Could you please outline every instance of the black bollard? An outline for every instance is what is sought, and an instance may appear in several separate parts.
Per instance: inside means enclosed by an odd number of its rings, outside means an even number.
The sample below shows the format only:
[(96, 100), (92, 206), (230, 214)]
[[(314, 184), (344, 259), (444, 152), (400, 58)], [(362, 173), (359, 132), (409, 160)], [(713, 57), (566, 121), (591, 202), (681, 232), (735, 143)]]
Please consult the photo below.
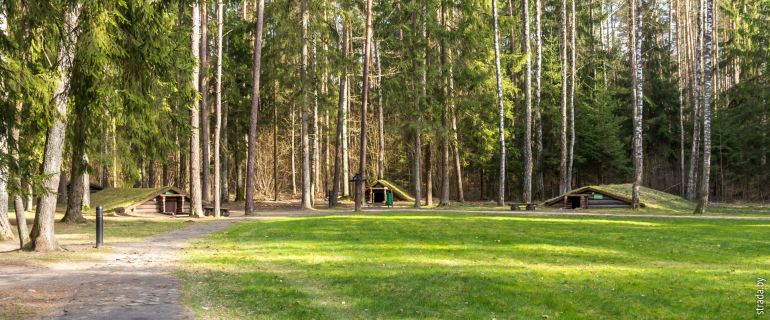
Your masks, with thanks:
[(97, 206), (96, 209), (96, 248), (103, 246), (103, 207), (101, 206)]

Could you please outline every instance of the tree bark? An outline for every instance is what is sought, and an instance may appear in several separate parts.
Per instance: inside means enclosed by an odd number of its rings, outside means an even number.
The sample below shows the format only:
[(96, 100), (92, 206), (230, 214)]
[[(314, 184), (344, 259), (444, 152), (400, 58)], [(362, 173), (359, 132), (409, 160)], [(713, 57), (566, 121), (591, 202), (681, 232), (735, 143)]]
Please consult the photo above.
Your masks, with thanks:
[[(441, 206), (449, 206), (450, 188), (449, 174), (450, 170), (449, 157), (450, 151), (450, 125), (449, 121), (450, 115), (450, 107), (449, 105), (451, 100), (449, 90), (449, 74), (447, 69), (448, 65), (448, 43), (445, 37), (441, 37), (441, 69), (444, 80), (442, 92), (445, 100), (442, 110), (442, 126), (443, 130), (440, 136), (441, 138), (441, 194), (439, 204)], [(441, 20), (445, 32), (449, 33), (448, 16), (448, 10), (446, 1), (442, 1)]]
[[(10, 224), (8, 213), (9, 208), (8, 201), (9, 200), (8, 187), (9, 176), (10, 171), (6, 165), (0, 165), (0, 240), (8, 240), (13, 238), (13, 230)], [(0, 132), (0, 154), (8, 154), (8, 149), (7, 132)]]
[(560, 168), (559, 190), (559, 194), (564, 194), (567, 190), (568, 177), (567, 164), (567, 88), (567, 70), (568, 66), (567, 51), (567, 0), (562, 0), (561, 17), (561, 102), (561, 145)]
[(695, 57), (692, 63), (694, 64), (694, 71), (693, 78), (691, 82), (693, 87), (693, 136), (691, 150), (689, 173), (688, 177), (687, 196), (688, 200), (696, 200), (697, 194), (697, 182), (698, 176), (697, 171), (698, 167), (701, 135), (701, 99), (702, 95), (701, 88), (702, 78), (701, 73), (702, 49), (700, 36), (701, 32), (701, 20), (700, 7), (699, 5), (696, 26), (696, 33), (695, 42), (691, 41), (690, 45), (695, 47)]
[(499, 145), (500, 151), (499, 180), (497, 203), (500, 207), (504, 204), (505, 196), (506, 166), (505, 132), (505, 104), (503, 98), (503, 91), (500, 56), (500, 43), (497, 1), (493, 0), (492, 2), (494, 38), (494, 53), (497, 88), (497, 96), (499, 119)]
[(262, 41), (264, 17), (264, 0), (258, 0), (257, 11), (256, 29), (254, 35), (254, 47), (252, 76), (253, 80), (251, 108), (249, 128), (248, 141), (246, 183), (245, 214), (250, 215), (254, 213), (254, 202), (256, 158), (256, 142), (257, 126), (260, 104), (260, 84), (261, 62)]
[(366, 0), (365, 16), (366, 15), (364, 52), (363, 63), (363, 77), (361, 105), (361, 129), (359, 167), (359, 175), (360, 179), (357, 180), (357, 193), (356, 198), (355, 211), (360, 211), (363, 205), (365, 196), (365, 190), (367, 179), (366, 173), (367, 159), (367, 115), (369, 92), (369, 67), (371, 60), (371, 46), (373, 34), (372, 17), (372, 0)]
[(58, 187), (61, 168), (66, 126), (68, 102), (68, 92), (73, 61), (78, 37), (77, 26), (80, 13), (80, 6), (76, 5), (67, 9), (64, 19), (63, 32), (65, 36), (60, 43), (58, 55), (59, 61), (58, 70), (59, 78), (53, 95), (55, 104), (52, 108), (54, 112), (53, 122), (47, 133), (42, 169), (43, 177), (42, 188), (47, 191), (40, 196), (31, 233), (31, 240), (25, 248), (36, 251), (50, 251), (59, 249), (54, 233), (54, 224), (56, 205), (56, 195), (54, 191)]
[(340, 192), (343, 167), (343, 153), (346, 149), (342, 146), (346, 144), (344, 130), (346, 121), (345, 112), (347, 101), (347, 59), (348, 25), (344, 18), (342, 18), (342, 35), (340, 47), (341, 57), (343, 61), (339, 78), (339, 93), (337, 113), (336, 135), (335, 154), (334, 175), (332, 189), (332, 193), (329, 200), (332, 206), (336, 206), (338, 202), (338, 196)]
[(633, 0), (631, 5), (632, 19), (632, 42), (634, 43), (632, 61), (634, 73), (633, 78), (633, 82), (635, 95), (633, 111), (634, 134), (633, 138), (634, 166), (634, 181), (632, 189), (632, 196), (633, 206), (636, 211), (640, 206), (640, 187), (642, 183), (643, 165), (643, 129), (642, 125), (643, 113), (643, 83), (642, 56), (642, 27), (643, 7), (642, 0)]
[(214, 190), (213, 194), (214, 198), (214, 217), (220, 217), (221, 201), (221, 171), (220, 162), (221, 154), (220, 150), (221, 138), (222, 114), (222, 55), (223, 49), (222, 38), (222, 33), (224, 14), (224, 5), (222, 0), (217, 0), (217, 62), (216, 85), (216, 101), (214, 137)]
[(308, 127), (308, 81), (307, 77), (308, 61), (308, 31), (309, 17), (307, 5), (307, 0), (301, 0), (300, 5), (300, 12), (302, 29), (301, 60), (301, 104), (300, 109), (302, 161), (302, 188), (301, 209), (312, 209), (311, 190), (311, 172)]
[[(21, 250), (24, 248), (25, 244), (29, 242), (29, 233), (25, 214), (25, 210), (31, 210), (31, 202), (25, 205), (21, 192), (19, 191), (14, 196), (15, 213), (17, 224), (17, 233)], [(16, 146), (10, 148), (10, 154), (13, 162), (16, 168), (19, 168), (19, 161), (18, 146), (20, 134), (19, 123), (20, 125), (20, 115), (23, 104), (19, 101), (17, 101), (16, 110), (16, 114), (14, 118), (14, 125), (10, 129), (12, 140), (16, 142)], [(15, 172), (13, 175), (13, 180), (15, 185), (19, 186), (23, 189), (26, 187), (24, 183), (21, 183), (21, 172)], [(27, 196), (31, 199), (31, 187), (27, 189), (29, 194)]]
[(539, 199), (544, 198), (544, 185), (543, 162), (544, 158), (543, 153), (543, 139), (542, 116), (541, 96), (542, 84), (542, 36), (541, 13), (542, 7), (541, 0), (536, 0), (535, 5), (536, 15), (535, 13), (536, 35), (536, 60), (535, 83), (535, 108), (534, 112), (535, 132), (535, 186), (536, 194)]
[[(85, 223), (86, 221), (82, 214), (84, 195), (88, 191), (88, 186), (84, 185), (86, 168), (87, 164), (85, 155), (83, 151), (84, 145), (77, 146), (77, 143), (73, 143), (73, 149), (71, 162), (70, 179), (71, 183), (69, 188), (67, 206), (64, 216), (61, 221), (67, 223)], [(76, 139), (81, 140), (85, 139), (83, 127), (83, 124), (73, 126), (76, 132)], [(78, 117), (83, 117), (83, 113), (75, 112), (76, 118), (74, 122), (79, 123)]]
[(525, 89), (525, 102), (524, 147), (524, 168), (523, 191), (523, 201), (528, 204), (532, 202), (532, 174), (533, 168), (532, 145), (532, 72), (530, 34), (530, 24), (529, 1), (523, 1), (523, 39), (524, 43), (523, 48), (523, 54), (526, 60)]
[(296, 123), (295, 116), (296, 118), (295, 111), (295, 106), (292, 102), (291, 109), (291, 117), (290, 115), (291, 121), (290, 139), (291, 151), (290, 157), (291, 167), (291, 175), (292, 195), (297, 195), (296, 185), (297, 187), (296, 178), (296, 146), (295, 121)]
[(574, 100), (576, 81), (576, 71), (577, 57), (576, 50), (577, 52), (576, 43), (576, 17), (577, 13), (575, 7), (575, 0), (571, 0), (571, 29), (570, 33), (571, 41), (570, 79), (570, 107), (569, 105), (570, 113), (569, 118), (570, 128), (570, 132), (569, 157), (567, 174), (566, 191), (572, 190), (573, 186), (573, 173), (575, 137), (575, 105)]
[(711, 99), (712, 79), (711, 75), (712, 71), (712, 35), (713, 31), (712, 27), (713, 19), (713, 0), (705, 0), (705, 19), (703, 49), (701, 50), (703, 53), (704, 80), (703, 101), (703, 160), (701, 181), (700, 188), (700, 195), (697, 207), (695, 211), (696, 214), (704, 214), (709, 204), (709, 200), (710, 186), (709, 186), (711, 162)]
[[(200, 164), (200, 140), (199, 127), (200, 123), (199, 102), (194, 100), (191, 106), (191, 125), (190, 148), (190, 190), (191, 205), (190, 203), (191, 216), (196, 217), (203, 217), (201, 181)], [(200, 70), (198, 67), (200, 52), (200, 34), (201, 22), (199, 6), (196, 0), (193, 3), (192, 21), (193, 25), (192, 29), (192, 52), (194, 63), (192, 70), (192, 81), (193, 87), (197, 93), (199, 86), (199, 74)]]
[(385, 143), (384, 120), (383, 92), (382, 83), (382, 73), (381, 64), (380, 47), (379, 43), (375, 43), (377, 75), (378, 96), (379, 102), (377, 108), (378, 134), (378, 144), (377, 179), (384, 179), (385, 163)]
[(208, 91), (209, 87), (208, 66), (208, 29), (207, 25), (208, 19), (208, 7), (207, 0), (201, 0), (201, 21), (200, 62), (200, 75), (199, 90), (201, 98), (200, 103), (202, 143), (202, 169), (203, 173), (202, 180), (202, 200), (205, 202), (211, 202), (211, 177), (210, 132), (209, 121), (210, 111), (208, 105)]

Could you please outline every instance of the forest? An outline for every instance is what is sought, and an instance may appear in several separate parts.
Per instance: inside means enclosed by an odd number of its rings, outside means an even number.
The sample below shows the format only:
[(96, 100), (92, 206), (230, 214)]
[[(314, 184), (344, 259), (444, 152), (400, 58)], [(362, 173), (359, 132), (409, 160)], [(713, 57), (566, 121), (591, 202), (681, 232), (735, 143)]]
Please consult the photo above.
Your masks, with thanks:
[[(303, 210), (352, 198), (360, 210), (365, 186), (382, 178), (403, 186), (415, 197), (414, 206), (449, 206), (471, 201), (538, 202), (582, 186), (631, 182), (636, 206), (640, 186), (661, 190), (698, 202), (696, 213), (705, 213), (710, 202), (765, 202), (770, 200), (770, 123), (770, 0), (334, 0), (152, 1), (0, 0), (0, 239), (19, 235), (29, 250), (44, 251), (57, 249), (53, 228), (57, 203), (66, 205), (63, 221), (82, 223), (84, 208), (90, 208), (89, 186), (95, 184), (107, 188), (147, 188), (172, 185), (191, 193), (192, 216), (202, 216), (202, 204), (212, 202), (217, 213), (222, 203), (243, 201), (246, 215), (256, 214), (255, 201), (296, 199)], [(31, 231), (22, 222), (14, 229), (8, 219), (12, 212), (19, 222), (34, 214)]]

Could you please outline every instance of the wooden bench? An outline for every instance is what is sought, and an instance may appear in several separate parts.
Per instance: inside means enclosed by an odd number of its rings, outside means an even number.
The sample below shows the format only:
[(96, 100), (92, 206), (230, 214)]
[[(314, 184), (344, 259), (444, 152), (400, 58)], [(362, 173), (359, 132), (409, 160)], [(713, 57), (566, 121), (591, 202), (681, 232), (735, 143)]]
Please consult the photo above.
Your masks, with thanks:
[[(214, 214), (214, 208), (213, 206), (211, 207), (204, 207), (204, 215), (207, 216), (213, 216)], [(224, 217), (229, 217), (229, 209), (224, 208), (220, 208), (220, 215)]]
[(511, 212), (512, 211), (522, 211), (521, 208), (523, 207), (528, 211), (535, 211), (537, 207), (537, 203), (523, 203), (513, 202), (515, 203), (510, 203)]

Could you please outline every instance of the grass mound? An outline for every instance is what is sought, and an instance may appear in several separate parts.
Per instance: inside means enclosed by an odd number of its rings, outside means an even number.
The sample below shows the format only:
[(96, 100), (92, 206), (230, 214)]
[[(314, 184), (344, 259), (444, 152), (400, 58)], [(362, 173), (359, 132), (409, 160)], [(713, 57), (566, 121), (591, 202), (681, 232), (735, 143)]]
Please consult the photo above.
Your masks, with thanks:
[(377, 180), (374, 184), (378, 183), (383, 185), (387, 187), (391, 190), (392, 190), (394, 194), (405, 201), (409, 201), (411, 202), (415, 201), (414, 197), (413, 197), (406, 192), (387, 180)]
[(113, 212), (117, 209), (131, 205), (148, 197), (155, 193), (159, 192), (166, 188), (160, 187), (162, 188), (113, 188), (100, 191), (91, 195), (91, 207), (88, 211), (88, 213), (94, 213), (96, 206), (103, 206), (104, 212)]
[[(645, 210), (654, 211), (679, 212), (692, 212), (695, 208), (695, 204), (679, 196), (646, 187), (640, 187), (640, 201), (646, 206)], [(613, 184), (609, 185), (604, 185), (590, 186), (593, 188), (610, 193), (619, 195), (630, 199), (632, 196), (631, 192), (632, 184)]]

